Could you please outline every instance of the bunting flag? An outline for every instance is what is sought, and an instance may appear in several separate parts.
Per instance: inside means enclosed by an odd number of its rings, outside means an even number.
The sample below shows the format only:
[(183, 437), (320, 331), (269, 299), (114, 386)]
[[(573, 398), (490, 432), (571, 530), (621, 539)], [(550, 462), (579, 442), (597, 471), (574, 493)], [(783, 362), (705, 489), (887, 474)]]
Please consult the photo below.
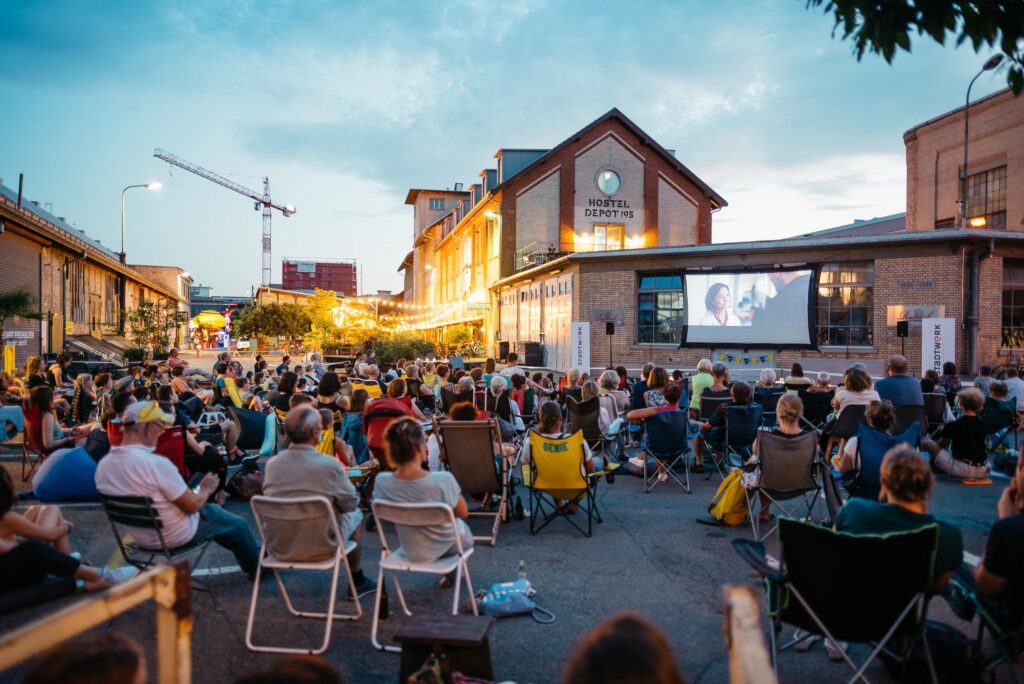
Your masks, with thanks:
[(774, 359), (774, 354), (770, 354), (754, 356), (736, 356), (724, 353), (719, 353), (719, 360), (734, 363), (746, 365), (762, 363), (771, 363)]

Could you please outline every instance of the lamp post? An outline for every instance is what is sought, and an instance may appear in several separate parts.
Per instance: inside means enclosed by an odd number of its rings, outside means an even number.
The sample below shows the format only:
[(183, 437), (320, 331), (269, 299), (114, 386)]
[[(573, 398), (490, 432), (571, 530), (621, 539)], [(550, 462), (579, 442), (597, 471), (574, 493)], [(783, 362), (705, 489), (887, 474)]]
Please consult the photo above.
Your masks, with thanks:
[(152, 190), (159, 190), (162, 186), (162, 182), (152, 182), (145, 184), (138, 184), (126, 186), (122, 191), (121, 196), (121, 242), (120, 259), (123, 264), (126, 264), (125, 237), (125, 195), (128, 190), (134, 188), (144, 188)]
[(968, 187), (968, 135), (969, 115), (970, 93), (974, 83), (984, 72), (995, 69), (1001, 62), (1004, 57), (1000, 52), (987, 59), (982, 68), (970, 82), (967, 92), (965, 101), (964, 144), (964, 149), (961, 207), (961, 229), (967, 229), (969, 220)]

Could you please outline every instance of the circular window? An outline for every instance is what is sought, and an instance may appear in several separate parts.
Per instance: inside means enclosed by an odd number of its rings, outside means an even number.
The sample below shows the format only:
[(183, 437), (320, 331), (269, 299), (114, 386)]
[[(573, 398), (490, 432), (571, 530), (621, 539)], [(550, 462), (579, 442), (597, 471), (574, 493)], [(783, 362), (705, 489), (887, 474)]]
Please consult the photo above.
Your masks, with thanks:
[(620, 189), (621, 183), (619, 175), (615, 172), (610, 170), (600, 171), (597, 177), (597, 184), (601, 192), (609, 196), (613, 195)]

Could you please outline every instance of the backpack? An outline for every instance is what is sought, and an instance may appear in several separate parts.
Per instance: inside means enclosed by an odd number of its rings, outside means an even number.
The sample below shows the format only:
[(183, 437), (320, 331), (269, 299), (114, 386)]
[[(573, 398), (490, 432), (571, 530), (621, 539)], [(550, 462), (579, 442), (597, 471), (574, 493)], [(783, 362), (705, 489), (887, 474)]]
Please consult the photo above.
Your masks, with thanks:
[(742, 482), (742, 471), (737, 469), (730, 472), (720, 484), (712, 501), (708, 507), (708, 511), (712, 518), (723, 524), (730, 526), (737, 526), (742, 524), (748, 515), (748, 506), (745, 492)]

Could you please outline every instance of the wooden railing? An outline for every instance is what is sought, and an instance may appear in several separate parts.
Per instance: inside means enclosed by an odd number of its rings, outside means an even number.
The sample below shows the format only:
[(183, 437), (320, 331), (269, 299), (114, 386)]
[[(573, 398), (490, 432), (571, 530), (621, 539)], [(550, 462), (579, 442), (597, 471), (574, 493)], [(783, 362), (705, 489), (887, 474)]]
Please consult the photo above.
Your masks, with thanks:
[(16, 630), (0, 636), (0, 672), (19, 664), (85, 631), (103, 623), (151, 599), (156, 603), (157, 649), (157, 684), (191, 684), (191, 640), (192, 624), (189, 571), (186, 562), (178, 565), (159, 565), (122, 584), (117, 585), (98, 597), (78, 603), (54, 614), (39, 619)]

